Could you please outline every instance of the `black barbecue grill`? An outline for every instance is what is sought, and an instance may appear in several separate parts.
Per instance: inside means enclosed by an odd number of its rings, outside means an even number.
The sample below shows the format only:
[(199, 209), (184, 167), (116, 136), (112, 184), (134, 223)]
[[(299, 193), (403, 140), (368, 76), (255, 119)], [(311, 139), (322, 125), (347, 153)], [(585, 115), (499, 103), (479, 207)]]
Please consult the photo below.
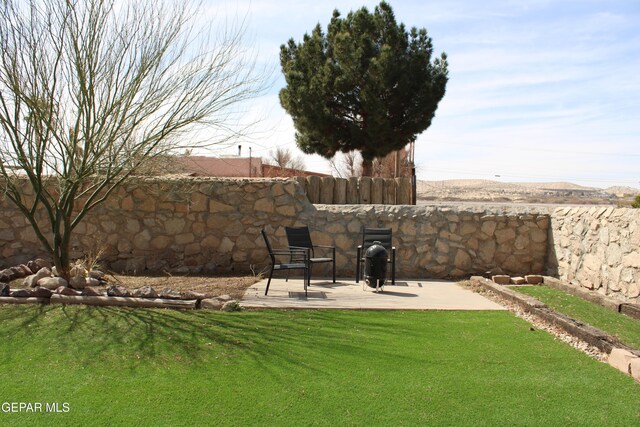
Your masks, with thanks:
[(374, 288), (378, 291), (382, 290), (386, 280), (388, 256), (387, 250), (383, 247), (379, 241), (375, 241), (365, 252), (364, 270), (364, 283), (368, 286)]

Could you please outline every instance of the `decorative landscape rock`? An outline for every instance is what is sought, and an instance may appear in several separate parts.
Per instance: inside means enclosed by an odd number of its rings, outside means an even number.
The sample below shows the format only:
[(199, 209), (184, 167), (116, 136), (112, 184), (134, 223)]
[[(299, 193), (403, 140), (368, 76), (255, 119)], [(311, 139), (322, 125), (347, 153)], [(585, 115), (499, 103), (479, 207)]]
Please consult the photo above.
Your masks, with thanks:
[(205, 299), (201, 300), (200, 304), (200, 308), (204, 309), (215, 310), (219, 310), (223, 307), (223, 302), (217, 299), (213, 298), (209, 299)]
[(102, 294), (101, 292), (97, 290), (92, 287), (85, 287), (82, 291), (82, 295), (85, 296), (101, 296)]
[(5, 269), (5, 270), (0, 271), (0, 283), (7, 283), (14, 279), (12, 279), (12, 273), (9, 269)]
[(86, 286), (99, 286), (107, 282), (104, 282), (98, 279), (91, 277), (87, 277), (86, 279), (85, 277)]
[(17, 279), (22, 278), (26, 276), (26, 273), (20, 267), (16, 266), (7, 269), (9, 273), (10, 281)]
[(10, 292), (9, 296), (17, 298), (27, 298), (33, 296), (31, 291), (27, 289), (19, 289)]
[(201, 300), (206, 298), (206, 295), (202, 293), (189, 290), (181, 293), (181, 299), (191, 300), (192, 299)]
[(537, 285), (542, 284), (544, 280), (543, 276), (539, 275), (526, 275), (525, 277), (527, 284), (533, 285)]
[(40, 269), (46, 268), (50, 270), (52, 266), (51, 263), (43, 259), (39, 258), (36, 259), (28, 262), (27, 265), (31, 270), (33, 273), (37, 273)]
[(35, 273), (25, 264), (21, 264), (16, 267), (21, 271), (23, 275), (22, 277), (25, 277)]
[(46, 288), (38, 286), (37, 286), (33, 289), (32, 294), (34, 297), (43, 298), (50, 298), (53, 292), (50, 290)]
[(160, 298), (171, 299), (182, 299), (182, 297), (181, 293), (170, 288), (164, 288), (164, 289), (160, 291), (159, 296)]
[(118, 285), (112, 285), (107, 288), (107, 294), (108, 296), (117, 297), (129, 297), (130, 295), (129, 291), (124, 286)]
[(38, 272), (41, 268), (42, 267), (39, 267), (33, 259), (26, 264), (29, 268), (34, 274)]
[(55, 290), (55, 294), (71, 296), (80, 296), (81, 292), (70, 288), (65, 286), (61, 286)]
[(73, 276), (69, 281), (69, 285), (71, 288), (81, 290), (85, 288), (87, 283), (86, 284), (86, 280), (84, 276)]
[(40, 278), (37, 277), (35, 273), (31, 275), (26, 277), (23, 282), (23, 286), (30, 288), (33, 288), (37, 286), (37, 282)]
[(105, 278), (105, 273), (99, 270), (90, 270), (88, 273), (88, 277), (91, 278), (100, 280)]
[(23, 282), (25, 286), (33, 287), (37, 286), (39, 280), (45, 278), (51, 277), (51, 272), (49, 268), (44, 267), (39, 269), (38, 270), (35, 274), (34, 274), (25, 278), (25, 281)]
[(137, 289), (133, 291), (132, 296), (142, 298), (158, 298), (158, 293), (150, 286), (144, 286), (142, 287)]
[(68, 287), (68, 282), (64, 279), (60, 277), (46, 277), (41, 279), (36, 283), (40, 286), (52, 290), (56, 290), (61, 287)]
[(48, 267), (43, 267), (38, 270), (35, 274), (35, 281), (37, 286), (37, 282), (41, 279), (52, 277), (51, 275), (51, 271)]
[(633, 360), (640, 359), (636, 355), (624, 349), (620, 348), (614, 348), (609, 355), (608, 363), (615, 368), (628, 375), (631, 375), (630, 369), (630, 365)]
[(511, 277), (507, 275), (493, 275), (491, 279), (494, 283), (503, 285), (507, 285), (511, 283)]

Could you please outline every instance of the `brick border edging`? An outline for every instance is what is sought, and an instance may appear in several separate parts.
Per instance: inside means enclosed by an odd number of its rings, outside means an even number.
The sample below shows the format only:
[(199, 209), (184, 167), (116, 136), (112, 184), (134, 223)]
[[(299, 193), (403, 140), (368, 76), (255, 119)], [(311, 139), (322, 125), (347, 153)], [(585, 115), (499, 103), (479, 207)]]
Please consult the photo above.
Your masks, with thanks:
[(67, 295), (53, 294), (50, 300), (51, 303), (69, 304), (81, 304), (95, 306), (120, 306), (140, 308), (161, 308), (184, 309), (196, 309), (198, 304), (198, 300), (175, 300), (158, 298), (150, 299), (131, 297), (91, 296), (71, 296)]
[(151, 299), (131, 297), (91, 296), (72, 296), (68, 295), (52, 294), (50, 298), (28, 297), (0, 297), (0, 304), (38, 304), (45, 305), (49, 304), (101, 306), (111, 306), (141, 308), (160, 308), (190, 310), (199, 309), (224, 310), (224, 302), (220, 301), (215, 298), (205, 299), (195, 299), (189, 300), (158, 298)]
[(525, 311), (538, 316), (568, 333), (577, 337), (606, 353), (610, 355), (614, 348), (620, 348), (628, 351), (636, 356), (640, 356), (640, 350), (635, 349), (621, 342), (615, 337), (587, 324), (582, 323), (569, 317), (551, 310), (547, 305), (532, 297), (518, 293), (501, 285), (498, 285), (483, 277), (477, 276), (472, 276), (470, 280), (488, 290), (522, 307)]
[(624, 314), (634, 318), (640, 320), (640, 305), (637, 304), (623, 303), (620, 306), (620, 312)]
[(0, 304), (50, 304), (50, 298), (32, 297), (20, 297), (0, 296)]

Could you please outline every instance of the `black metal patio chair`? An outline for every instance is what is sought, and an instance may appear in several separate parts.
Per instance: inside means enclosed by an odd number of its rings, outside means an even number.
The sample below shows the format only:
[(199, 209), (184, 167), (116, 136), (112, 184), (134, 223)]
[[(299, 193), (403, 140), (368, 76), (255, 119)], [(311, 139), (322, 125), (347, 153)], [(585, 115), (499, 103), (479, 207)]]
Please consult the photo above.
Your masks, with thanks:
[(356, 279), (356, 283), (358, 283), (362, 275), (362, 268), (364, 264), (364, 257), (367, 250), (375, 242), (379, 242), (386, 249), (389, 256), (388, 261), (391, 265), (391, 271), (392, 285), (395, 285), (396, 261), (396, 249), (392, 243), (392, 228), (374, 228), (362, 227), (362, 244), (357, 247), (357, 258)]
[[(294, 249), (307, 249), (310, 251), (309, 266), (309, 275), (311, 279), (313, 265), (323, 263), (332, 263), (332, 275), (333, 283), (336, 283), (336, 250), (334, 246), (318, 245), (314, 245), (312, 242), (309, 229), (306, 225), (302, 227), (285, 227), (289, 248)], [(315, 248), (319, 248), (323, 250), (330, 250), (331, 252), (330, 257), (316, 257), (315, 252)]]
[[(300, 248), (280, 249), (273, 249), (273, 248), (264, 229), (261, 232), (271, 260), (271, 267), (265, 293), (267, 295), (274, 270), (303, 270), (304, 274), (304, 284), (305, 296), (307, 296), (307, 289), (309, 282), (310, 274), (309, 249)], [(286, 257), (290, 262), (278, 262), (277, 257)]]

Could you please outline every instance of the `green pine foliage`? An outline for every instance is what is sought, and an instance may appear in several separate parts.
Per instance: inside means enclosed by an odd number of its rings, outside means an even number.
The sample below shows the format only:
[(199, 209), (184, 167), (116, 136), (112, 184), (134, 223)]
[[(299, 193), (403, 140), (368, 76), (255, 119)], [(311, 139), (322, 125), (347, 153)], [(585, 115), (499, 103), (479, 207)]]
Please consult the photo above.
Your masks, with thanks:
[(325, 34), (319, 24), (297, 44), (293, 39), (281, 47), (280, 61), (287, 85), (280, 92), (280, 100), (283, 107), (293, 118), (298, 146), (307, 154), (315, 153), (330, 158), (338, 152), (360, 151), (365, 163), (404, 147), (430, 126), (439, 102), (444, 96), (448, 79), (447, 58), (444, 52), (432, 62), (433, 48), (432, 41), (425, 28), (407, 31), (403, 23), (397, 24), (391, 6), (383, 0), (372, 14), (364, 7), (342, 18), (336, 9)]
[(632, 203), (631, 207), (638, 209), (636, 208), (640, 208), (640, 195), (637, 195)]

